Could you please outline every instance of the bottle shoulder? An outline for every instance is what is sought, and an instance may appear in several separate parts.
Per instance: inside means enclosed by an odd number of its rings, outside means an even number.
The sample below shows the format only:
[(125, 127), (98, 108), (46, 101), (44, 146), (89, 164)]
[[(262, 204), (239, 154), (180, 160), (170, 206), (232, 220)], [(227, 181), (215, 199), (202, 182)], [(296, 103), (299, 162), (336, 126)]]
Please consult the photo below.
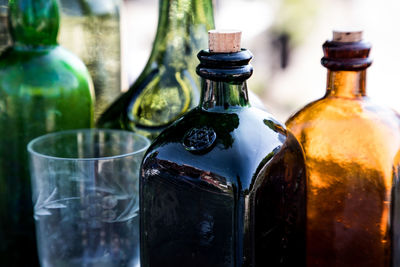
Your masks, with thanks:
[(374, 124), (381, 127), (387, 127), (396, 130), (400, 130), (400, 117), (398, 113), (388, 107), (375, 103), (367, 97), (352, 99), (333, 97), (327, 97), (311, 102), (288, 119), (286, 123), (287, 127), (294, 132), (298, 132), (299, 130), (313, 127), (324, 124), (338, 125), (345, 124), (354, 123), (353, 126), (357, 126), (358, 129), (368, 125), (370, 126)]
[[(185, 134), (185, 130), (189, 130), (193, 128), (200, 128), (204, 126), (210, 126), (217, 132), (233, 134), (234, 135), (238, 134), (240, 129), (240, 134), (255, 135), (265, 135), (267, 132), (274, 136), (286, 136), (287, 134), (285, 126), (279, 122), (270, 114), (266, 111), (251, 107), (234, 107), (222, 110), (218, 109), (210, 110), (206, 110), (200, 107), (195, 108), (177, 120), (169, 127), (168, 127), (158, 139), (163, 139), (170, 136), (183, 137)], [(253, 131), (257, 129), (262, 129), (265, 133), (255, 132)]]
[(78, 91), (82, 93), (86, 92), (88, 97), (92, 97), (93, 84), (88, 71), (82, 61), (74, 55), (61, 47), (58, 46), (47, 50), (39, 51), (21, 51), (10, 48), (1, 55), (0, 60), (0, 79), (3, 81), (0, 87), (0, 90), (4, 91), (9, 94), (18, 94), (21, 88), (27, 89), (28, 87), (37, 92), (41, 88), (55, 92)]
[[(243, 188), (249, 188), (254, 178), (264, 165), (280, 152), (287, 142), (287, 133), (283, 125), (276, 122), (271, 115), (258, 109), (250, 107), (228, 112), (210, 112), (197, 108), (193, 110), (174, 123), (164, 131), (160, 135), (153, 143), (146, 155), (144, 161), (153, 160), (165, 161), (183, 166), (190, 166), (196, 169), (213, 173), (223, 177), (234, 184), (239, 180)], [(302, 157), (301, 149), (298, 143), (291, 140), (290, 144), (293, 153), (298, 153)]]
[(87, 68), (84, 64), (82, 60), (72, 53), (62, 47), (57, 45), (58, 46), (50, 47), (45, 49), (29, 50), (21, 50), (10, 47), (0, 56), (0, 71), (13, 71), (15, 68), (20, 69), (22, 68), (24, 72), (40, 72), (44, 70), (52, 70), (54, 73), (67, 72), (86, 79), (91, 79)]
[[(367, 98), (363, 98), (355, 100), (330, 98), (332, 99), (323, 99), (313, 102), (297, 113), (287, 121), (287, 126), (295, 135), (300, 142), (305, 152), (307, 159), (309, 165), (311, 162), (342, 166), (347, 166), (346, 164), (355, 164), (381, 170), (387, 163), (390, 167), (396, 155), (400, 153), (400, 122), (399, 115), (394, 111), (389, 108), (377, 104)], [(320, 166), (320, 164), (315, 164), (315, 166)]]
[(89, 76), (86, 78), (90, 79), (90, 75), (88, 69), (82, 60), (76, 55), (62, 46), (59, 45), (55, 48), (53, 52), (54, 60), (59, 60), (68, 66), (71, 72), (72, 71), (83, 76)]

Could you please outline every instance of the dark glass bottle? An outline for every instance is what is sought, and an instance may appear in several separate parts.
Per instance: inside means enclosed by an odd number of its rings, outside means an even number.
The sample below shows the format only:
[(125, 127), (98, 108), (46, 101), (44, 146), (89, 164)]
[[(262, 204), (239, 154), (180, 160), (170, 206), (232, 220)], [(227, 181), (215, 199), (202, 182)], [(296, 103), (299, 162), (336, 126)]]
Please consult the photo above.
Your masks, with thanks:
[(366, 96), (366, 70), (372, 62), (368, 56), (372, 45), (361, 40), (361, 32), (346, 33), (336, 32), (332, 41), (327, 41), (323, 46), (325, 56), (321, 62), (328, 70), (327, 90), (324, 97), (309, 104), (289, 119), (287, 125), (302, 144), (306, 155), (306, 164), (309, 175), (307, 187), (307, 266), (342, 267), (358, 266), (373, 267), (400, 266), (399, 234), (400, 226), (399, 210), (400, 130), (400, 120), (398, 115), (390, 109), (375, 104)]
[(93, 126), (93, 99), (91, 79), (83, 63), (73, 55), (58, 45), (56, 41), (59, 23), (59, 15), (58, 4), (57, 0), (10, 0), (10, 31), (14, 44), (0, 56), (0, 236), (0, 266), (8, 266), (29, 267), (38, 265), (36, 245), (28, 161), (26, 147), (30, 140), (43, 134), (56, 131), (77, 128), (87, 128)]
[(253, 55), (247, 50), (243, 49), (239, 52), (227, 53), (218, 53), (203, 51), (198, 54), (201, 63), (196, 71), (202, 78), (202, 94), (200, 105), (182, 117), (160, 134), (146, 154), (142, 165), (140, 187), (141, 253), (141, 263), (143, 267), (160, 266), (305, 266), (305, 170), (302, 150), (295, 138), (269, 114), (249, 105), (246, 81), (252, 74), (252, 68), (249, 62)]
[(200, 81), (196, 75), (195, 69), (198, 62), (196, 55), (199, 50), (207, 47), (207, 31), (214, 27), (214, 22), (212, 0), (160, 0), (159, 23), (156, 37), (150, 57), (146, 66), (142, 73), (130, 89), (108, 108), (98, 121), (98, 126), (104, 128), (115, 128), (136, 131), (152, 139), (156, 137), (160, 132), (183, 114), (190, 110), (199, 102)]

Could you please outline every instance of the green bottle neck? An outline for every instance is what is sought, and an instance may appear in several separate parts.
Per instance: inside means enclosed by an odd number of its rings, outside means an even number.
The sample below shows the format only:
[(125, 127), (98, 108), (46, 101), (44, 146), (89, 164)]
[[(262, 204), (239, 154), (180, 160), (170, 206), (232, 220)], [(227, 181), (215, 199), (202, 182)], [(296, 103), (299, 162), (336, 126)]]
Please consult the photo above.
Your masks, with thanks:
[(202, 93), (200, 102), (200, 106), (203, 110), (219, 112), (217, 111), (225, 111), (229, 109), (241, 107), (245, 107), (250, 106), (249, 102), (247, 86), (247, 82), (236, 83), (232, 83), (203, 79), (202, 86)]
[[(165, 64), (165, 60), (170, 61), (178, 62), (188, 56), (195, 58), (198, 51), (207, 48), (207, 34), (209, 30), (214, 28), (214, 18), (212, 0), (159, 0), (159, 19), (157, 32), (150, 60), (158, 60)], [(172, 55), (172, 58), (165, 58), (165, 53)]]
[(60, 17), (58, 1), (56, 0), (10, 0), (9, 5), (10, 11), (9, 15), (11, 36), (14, 42), (14, 48), (22, 50), (41, 49), (57, 46), (57, 38), (59, 27), (59, 23)]

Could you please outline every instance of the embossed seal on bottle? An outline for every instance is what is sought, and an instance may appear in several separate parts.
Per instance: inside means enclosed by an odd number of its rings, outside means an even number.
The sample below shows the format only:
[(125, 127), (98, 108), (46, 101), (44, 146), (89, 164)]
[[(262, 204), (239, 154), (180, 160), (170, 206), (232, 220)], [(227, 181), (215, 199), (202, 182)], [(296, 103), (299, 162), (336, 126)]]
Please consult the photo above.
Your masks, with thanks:
[(186, 150), (194, 152), (202, 152), (212, 147), (217, 137), (215, 131), (210, 127), (205, 126), (201, 128), (193, 128), (186, 133), (183, 139), (183, 146), (184, 146)]

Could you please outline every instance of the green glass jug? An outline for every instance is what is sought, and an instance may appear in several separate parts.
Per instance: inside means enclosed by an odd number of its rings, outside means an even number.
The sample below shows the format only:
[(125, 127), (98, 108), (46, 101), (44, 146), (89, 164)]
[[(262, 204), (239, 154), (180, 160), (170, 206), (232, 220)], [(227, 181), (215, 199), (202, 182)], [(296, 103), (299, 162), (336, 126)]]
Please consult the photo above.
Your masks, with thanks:
[(190, 110), (198, 103), (200, 92), (200, 80), (196, 75), (195, 71), (198, 60), (196, 56), (198, 51), (207, 47), (207, 31), (214, 27), (213, 7), (212, 0), (160, 0), (159, 24), (156, 37), (150, 58), (143, 72), (129, 90), (113, 103), (100, 118), (98, 122), (98, 127), (124, 129), (138, 132), (152, 139), (156, 137), (161, 131), (182, 115)]

